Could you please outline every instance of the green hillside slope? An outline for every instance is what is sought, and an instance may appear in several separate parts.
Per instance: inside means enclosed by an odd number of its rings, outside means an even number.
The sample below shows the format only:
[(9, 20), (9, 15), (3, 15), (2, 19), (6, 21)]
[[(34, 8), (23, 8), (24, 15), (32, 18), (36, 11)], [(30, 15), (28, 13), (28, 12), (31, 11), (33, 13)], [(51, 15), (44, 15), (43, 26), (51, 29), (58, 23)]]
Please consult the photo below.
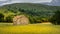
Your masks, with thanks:
[[(6, 21), (6, 17), (8, 17), (8, 20), (12, 20), (12, 19), (9, 19), (9, 18), (12, 18), (14, 15), (20, 15), (21, 14), (27, 15), (30, 18), (31, 22), (35, 22), (35, 21), (37, 22), (40, 22), (41, 19), (44, 20), (48, 21), (49, 18), (51, 18), (51, 16), (53, 16), (55, 11), (59, 10), (60, 9), (60, 6), (48, 6), (48, 5), (42, 5), (42, 4), (32, 4), (32, 3), (16, 3), (16, 4), (5, 5), (0, 7), (0, 13), (4, 15), (4, 21)], [(12, 17), (8, 17), (8, 16), (12, 16)], [(37, 20), (37, 21), (36, 20)]]

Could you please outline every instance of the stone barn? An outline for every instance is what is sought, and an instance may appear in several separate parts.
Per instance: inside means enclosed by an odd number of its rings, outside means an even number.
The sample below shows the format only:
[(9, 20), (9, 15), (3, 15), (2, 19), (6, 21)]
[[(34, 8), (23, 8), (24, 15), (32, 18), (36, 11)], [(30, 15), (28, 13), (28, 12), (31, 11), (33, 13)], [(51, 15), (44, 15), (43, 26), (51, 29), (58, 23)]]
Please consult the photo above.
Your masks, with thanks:
[(21, 15), (19, 16), (15, 16), (13, 19), (13, 24), (16, 25), (24, 25), (29, 24), (29, 20), (28, 17), (24, 16), (26, 15)]

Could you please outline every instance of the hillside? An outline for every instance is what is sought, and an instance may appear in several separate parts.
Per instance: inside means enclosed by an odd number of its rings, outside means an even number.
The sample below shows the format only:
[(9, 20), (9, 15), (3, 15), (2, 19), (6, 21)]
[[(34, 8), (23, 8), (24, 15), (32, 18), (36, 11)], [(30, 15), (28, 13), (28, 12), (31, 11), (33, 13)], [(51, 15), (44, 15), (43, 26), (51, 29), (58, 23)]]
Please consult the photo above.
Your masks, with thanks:
[(54, 15), (54, 12), (60, 9), (60, 6), (51, 6), (39, 4), (26, 3), (17, 3), (15, 4), (5, 5), (0, 7), (0, 13), (4, 14), (4, 19), (9, 16), (14, 15), (18, 15), (22, 14), (27, 15), (32, 18), (34, 18), (34, 20), (38, 20), (38, 21), (43, 18), (45, 19), (49, 19), (50, 17)]

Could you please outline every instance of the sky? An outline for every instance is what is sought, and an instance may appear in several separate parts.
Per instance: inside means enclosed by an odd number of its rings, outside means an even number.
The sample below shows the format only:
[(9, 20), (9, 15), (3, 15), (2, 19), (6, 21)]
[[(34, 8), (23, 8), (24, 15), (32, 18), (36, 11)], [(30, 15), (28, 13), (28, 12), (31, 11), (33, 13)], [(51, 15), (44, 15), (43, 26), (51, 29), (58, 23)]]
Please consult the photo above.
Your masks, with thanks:
[(0, 5), (10, 4), (15, 3), (38, 3), (47, 2), (51, 2), (53, 0), (0, 0)]
[(50, 2), (52, 0), (0, 0), (1, 1), (12, 1), (10, 2), (15, 1), (27, 2), (39, 2), (37, 1), (42, 2)]

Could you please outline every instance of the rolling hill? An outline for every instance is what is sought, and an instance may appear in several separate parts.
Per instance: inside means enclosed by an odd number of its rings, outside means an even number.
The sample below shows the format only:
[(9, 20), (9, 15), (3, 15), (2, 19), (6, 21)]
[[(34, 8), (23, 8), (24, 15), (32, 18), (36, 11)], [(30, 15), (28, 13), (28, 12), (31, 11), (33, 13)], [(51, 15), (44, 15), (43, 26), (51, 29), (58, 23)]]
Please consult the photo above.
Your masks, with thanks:
[(22, 14), (27, 15), (34, 18), (38, 18), (36, 19), (39, 20), (42, 18), (47, 18), (48, 19), (55, 14), (53, 13), (60, 9), (60, 6), (51, 6), (39, 4), (35, 3), (37, 4), (33, 3), (14, 3), (16, 4), (12, 4), (1, 6), (0, 7), (0, 13), (4, 14), (4, 18), (8, 16), (14, 15), (18, 15)]

